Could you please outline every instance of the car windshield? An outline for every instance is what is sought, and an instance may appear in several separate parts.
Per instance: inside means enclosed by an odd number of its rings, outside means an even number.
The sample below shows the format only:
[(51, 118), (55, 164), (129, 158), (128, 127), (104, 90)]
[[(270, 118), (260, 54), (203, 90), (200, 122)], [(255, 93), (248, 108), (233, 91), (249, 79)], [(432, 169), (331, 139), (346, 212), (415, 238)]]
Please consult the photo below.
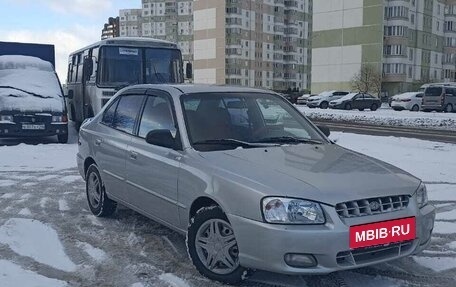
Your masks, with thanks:
[(442, 93), (442, 88), (440, 87), (430, 87), (428, 88), (427, 88), (425, 92), (425, 96), (436, 97), (441, 95)]
[(156, 48), (139, 48), (110, 46), (106, 46), (101, 49), (100, 60), (100, 72), (99, 83), (101, 86), (114, 87), (121, 87), (136, 84), (142, 84), (179, 83), (183, 82), (181, 55), (179, 50), (174, 49)]
[(284, 144), (319, 144), (327, 142), (303, 116), (282, 98), (275, 95), (263, 93), (205, 93), (182, 95), (181, 100), (191, 145), (197, 150), (206, 151), (241, 148), (250, 148), (266, 146), (276, 146)]

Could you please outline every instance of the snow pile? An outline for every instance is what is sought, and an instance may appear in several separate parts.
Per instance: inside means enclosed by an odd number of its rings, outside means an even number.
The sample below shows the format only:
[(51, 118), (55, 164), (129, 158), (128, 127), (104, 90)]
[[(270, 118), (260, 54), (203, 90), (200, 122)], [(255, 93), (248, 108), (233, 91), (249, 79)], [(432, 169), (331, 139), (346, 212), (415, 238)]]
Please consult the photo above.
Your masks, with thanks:
[(67, 256), (55, 230), (39, 221), (29, 219), (11, 218), (4, 225), (0, 227), (0, 243), (7, 245), (15, 252), (20, 255), (32, 258), (38, 262), (66, 272), (72, 272), (76, 270), (76, 266)]
[(2, 287), (32, 286), (61, 287), (68, 286), (65, 282), (54, 279), (51, 279), (43, 276), (31, 271), (23, 269), (23, 268), (13, 263), (4, 260), (0, 260), (0, 283)]
[(390, 126), (419, 127), (450, 130), (456, 130), (456, 113), (431, 113), (404, 111), (395, 111), (389, 108), (381, 109), (375, 111), (365, 110), (363, 111), (353, 110), (315, 109), (311, 109), (305, 106), (297, 106), (298, 109), (308, 117), (313, 120), (329, 120), (337, 122), (353, 122), (357, 123)]
[(187, 282), (173, 274), (169, 273), (164, 273), (159, 276), (159, 279), (167, 283), (172, 287), (190, 287), (190, 286)]
[(63, 97), (58, 79), (51, 64), (35, 57), (23, 56), (0, 56), (0, 110), (7, 111), (36, 112), (63, 112)]

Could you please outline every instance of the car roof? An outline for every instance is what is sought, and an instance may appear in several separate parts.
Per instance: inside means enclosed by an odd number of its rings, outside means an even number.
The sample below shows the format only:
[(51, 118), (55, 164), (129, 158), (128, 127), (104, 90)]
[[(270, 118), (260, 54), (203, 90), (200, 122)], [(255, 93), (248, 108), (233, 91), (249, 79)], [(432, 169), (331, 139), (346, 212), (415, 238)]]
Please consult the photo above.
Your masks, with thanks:
[(218, 85), (196, 84), (144, 84), (140, 85), (135, 85), (127, 87), (119, 91), (119, 94), (126, 92), (133, 89), (152, 89), (165, 91), (173, 95), (179, 96), (183, 94), (206, 93), (267, 93), (278, 94), (273, 91), (265, 89), (252, 88), (246, 87), (234, 86)]

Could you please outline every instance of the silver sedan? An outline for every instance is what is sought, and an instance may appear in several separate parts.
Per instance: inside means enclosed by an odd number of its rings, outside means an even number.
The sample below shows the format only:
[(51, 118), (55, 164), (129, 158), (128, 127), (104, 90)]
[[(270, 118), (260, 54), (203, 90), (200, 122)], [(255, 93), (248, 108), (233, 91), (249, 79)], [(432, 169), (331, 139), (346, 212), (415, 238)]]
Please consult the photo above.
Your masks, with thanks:
[(114, 213), (118, 203), (128, 207), (187, 236), (188, 253), (193, 263), (200, 273), (214, 280), (232, 284), (238, 283), (256, 269), (288, 274), (326, 274), (334, 271), (356, 268), (409, 256), (425, 249), (429, 245), (434, 223), (435, 208), (428, 203), (425, 185), (417, 178), (391, 165), (340, 147), (328, 139), (329, 129), (316, 127), (292, 105), (280, 96), (271, 92), (245, 88), (190, 85), (140, 85), (122, 89), (106, 105), (99, 114), (82, 125), (79, 138), (78, 167), (85, 181), (89, 207), (95, 216), (108, 216)]

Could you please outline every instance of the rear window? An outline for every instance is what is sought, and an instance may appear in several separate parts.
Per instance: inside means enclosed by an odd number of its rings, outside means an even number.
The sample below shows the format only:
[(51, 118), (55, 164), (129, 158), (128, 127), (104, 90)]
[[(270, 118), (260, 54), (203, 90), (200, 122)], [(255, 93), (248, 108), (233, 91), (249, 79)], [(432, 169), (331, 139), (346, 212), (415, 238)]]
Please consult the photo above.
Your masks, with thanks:
[(427, 88), (425, 92), (425, 96), (436, 97), (441, 95), (442, 93), (442, 88), (440, 87), (430, 87), (428, 88)]

